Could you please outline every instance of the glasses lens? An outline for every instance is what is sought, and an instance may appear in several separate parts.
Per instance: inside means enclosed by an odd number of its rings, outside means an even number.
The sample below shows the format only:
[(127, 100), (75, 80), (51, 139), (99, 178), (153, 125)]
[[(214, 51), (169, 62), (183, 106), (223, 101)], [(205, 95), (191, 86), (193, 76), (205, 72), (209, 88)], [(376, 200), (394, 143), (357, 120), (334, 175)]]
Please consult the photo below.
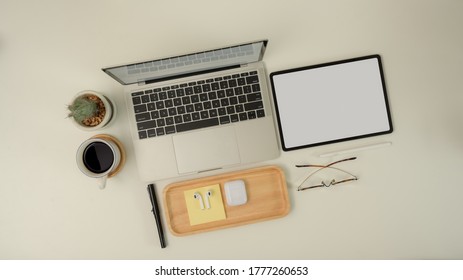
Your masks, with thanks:
[(319, 168), (309, 175), (300, 188), (304, 189), (308, 187), (314, 186), (325, 187), (330, 187), (339, 183), (351, 181), (352, 179), (356, 180), (356, 177), (348, 172), (343, 170), (336, 167), (330, 167), (328, 168)]

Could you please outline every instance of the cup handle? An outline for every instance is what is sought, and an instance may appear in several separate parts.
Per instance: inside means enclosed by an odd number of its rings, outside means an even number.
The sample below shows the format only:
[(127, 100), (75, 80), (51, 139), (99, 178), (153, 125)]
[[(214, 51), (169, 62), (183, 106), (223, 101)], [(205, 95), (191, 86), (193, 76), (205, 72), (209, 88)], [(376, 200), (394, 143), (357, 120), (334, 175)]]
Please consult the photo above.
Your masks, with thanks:
[(99, 189), (103, 190), (105, 188), (107, 179), (108, 177), (108, 175), (106, 175), (98, 179), (98, 183)]

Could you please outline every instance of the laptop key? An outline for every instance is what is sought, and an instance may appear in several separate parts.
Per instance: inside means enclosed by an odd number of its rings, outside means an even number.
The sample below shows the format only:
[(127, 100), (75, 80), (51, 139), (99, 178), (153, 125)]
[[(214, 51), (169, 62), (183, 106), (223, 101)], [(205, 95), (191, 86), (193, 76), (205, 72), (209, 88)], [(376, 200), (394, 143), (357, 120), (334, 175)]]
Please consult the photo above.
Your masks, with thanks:
[(139, 113), (141, 114), (136, 114), (136, 121), (139, 122), (146, 121), (151, 119), (151, 114), (149, 113)]
[(231, 105), (237, 105), (238, 103), (238, 98), (236, 97), (230, 97), (230, 99), (229, 100)]
[(237, 86), (237, 80), (235, 79), (230, 80), (228, 81), (229, 85), (229, 86), (233, 88)]
[(192, 119), (191, 114), (184, 114), (183, 117), (184, 122), (190, 122)]
[(187, 111), (186, 110), (185, 106), (181, 106), (177, 107), (177, 113), (179, 114), (183, 114)]
[(169, 126), (165, 127), (165, 133), (168, 134), (172, 134), (176, 132), (175, 129), (176, 128), (172, 125), (173, 126)]
[(186, 97), (182, 97), (182, 102), (185, 106), (186, 105), (191, 103), (190, 98), (189, 96), (184, 96)]
[(229, 88), (227, 89), (226, 90), (226, 96), (229, 97), (234, 96), (234, 90), (230, 88)]
[(230, 107), (226, 107), (227, 113), (229, 115), (236, 113), (235, 112), (235, 110), (234, 106), (228, 106)]
[(265, 111), (262, 109), (256, 111), (257, 115), (258, 118), (265, 117)]
[(146, 104), (142, 104), (140, 105), (134, 106), (135, 113), (142, 113), (147, 111), (147, 107)]
[(203, 104), (201, 103), (195, 103), (194, 105), (195, 111), (199, 112), (197, 111), (202, 111), (203, 109)]
[(159, 136), (165, 135), (165, 132), (163, 127), (159, 128), (156, 129), (156, 134)]
[(182, 105), (182, 101), (181, 98), (176, 98), (173, 100), (174, 106), (178, 107), (176, 106), (181, 106)]
[[(160, 127), (166, 126), (165, 125), (165, 120), (163, 119), (159, 119), (155, 122), (157, 122), (157, 126)], [(159, 136), (159, 133), (158, 134)]]
[(168, 114), (169, 116), (173, 116), (177, 115), (177, 111), (175, 107), (173, 108), (169, 108), (168, 110)]
[(164, 107), (164, 102), (163, 101), (160, 101), (156, 102), (156, 108), (159, 109), (157, 110), (164, 109), (165, 105)]
[(194, 106), (192, 105), (187, 105), (186, 107), (186, 111), (187, 113), (191, 113), (194, 112)]
[(141, 98), (138, 96), (132, 98), (133, 104), (134, 105), (138, 105), (142, 103)]
[(149, 111), (153, 111), (157, 109), (156, 108), (155, 103), (148, 103), (147, 106)]
[(145, 131), (139, 131), (139, 133), (138, 131), (139, 139), (143, 139), (147, 138), (147, 132)]
[(219, 119), (217, 118), (210, 118), (212, 119), (208, 119), (190, 122), (176, 125), (177, 132), (182, 132), (191, 130), (196, 129), (209, 127), (214, 126), (219, 124)]
[(259, 101), (257, 100), (262, 100), (262, 96), (261, 96), (260, 92), (256, 92), (258, 93), (247, 94), (247, 98), (248, 102)]
[(201, 119), (205, 119), (209, 118), (209, 114), (208, 111), (201, 111), (200, 114)]
[(254, 84), (259, 82), (258, 76), (257, 75), (253, 75), (253, 76), (246, 77), (246, 80), (247, 84)]
[(263, 109), (264, 106), (263, 105), (262, 101), (255, 101), (257, 102), (253, 102), (245, 104), (244, 105), (246, 111), (261, 109)]
[(206, 110), (208, 110), (212, 108), (212, 103), (209, 101), (207, 101), (203, 103), (203, 108)]
[(231, 122), (238, 122), (239, 120), (239, 116), (236, 114), (234, 114), (230, 116)]
[(212, 91), (208, 93), (209, 100), (217, 99), (217, 95), (215, 91)]
[(168, 108), (175, 106), (173, 105), (173, 101), (170, 99), (166, 100), (165, 101), (165, 107)]
[(159, 97), (158, 93), (154, 93), (150, 95), (150, 98), (152, 102), (154, 102), (159, 101)]
[(217, 97), (220, 99), (226, 97), (226, 94), (224, 90), (220, 90), (218, 91), (217, 92)]
[(220, 124), (226, 124), (230, 123), (230, 117), (228, 116), (223, 116), (221, 117), (220, 118)]
[(211, 84), (211, 89), (215, 91), (220, 89), (219, 83), (215, 82)]
[(212, 109), (210, 110), (209, 111), (209, 116), (212, 117), (217, 117), (218, 114), (217, 109)]
[(228, 88), (228, 82), (226, 81), (221, 81), (219, 85), (221, 89), (225, 89)]
[(163, 109), (159, 111), (160, 117), (163, 118), (167, 117), (168, 116), (168, 112), (167, 109)]
[(139, 96), (144, 94), (144, 92), (142, 91), (138, 91), (140, 92), (134, 92), (130, 94), (133, 96)]
[(200, 86), (194, 86), (194, 93), (198, 94), (201, 93), (202, 93), (202, 87)]
[(229, 102), (228, 98), (224, 98), (220, 100), (222, 108), (223, 107), (231, 105), (229, 103)]
[(219, 108), (218, 111), (219, 115), (222, 116), (226, 115), (226, 109), (222, 107), (223, 108)]
[(238, 113), (240, 113), (244, 111), (244, 106), (241, 104), (235, 106), (235, 111)]
[(151, 129), (147, 131), (148, 137), (151, 137), (149, 138), (154, 137), (156, 136), (156, 130), (155, 129)]
[(191, 96), (191, 101), (192, 103), (196, 103), (199, 102), (199, 96), (198, 95), (195, 95)]
[(239, 95), (243, 94), (243, 88), (241, 87), (237, 87), (235, 88), (234, 89), (235, 95)]
[[(174, 124), (174, 120), (173, 117), (167, 117), (166, 119), (165, 117), (165, 122), (167, 126), (173, 125)], [(166, 134), (167, 132), (167, 127), (166, 129)]]
[(256, 116), (256, 112), (254, 111), (249, 111), (248, 114), (248, 119), (254, 119), (258, 116)]
[(181, 89), (177, 89), (176, 92), (177, 97), (181, 97), (185, 96), (185, 91), (182, 87)]
[(192, 112), (192, 117), (193, 121), (196, 121), (200, 119), (200, 114), (198, 112), (194, 112), (193, 114)]
[(220, 107), (220, 100), (217, 99), (212, 101), (212, 106), (213, 108), (217, 108)]
[(159, 112), (160, 111), (152, 111), (151, 114), (151, 118), (154, 119), (158, 119), (160, 117)]
[(182, 116), (178, 115), (174, 117), (174, 120), (175, 124), (178, 124), (183, 122)]
[(202, 88), (204, 92), (208, 92), (211, 91), (211, 86), (208, 84), (206, 84), (202, 86)]
[(193, 88), (192, 87), (189, 87), (185, 88), (185, 92), (188, 96), (189, 95), (193, 94)]
[(208, 95), (205, 93), (203, 93), (199, 95), (200, 101), (203, 102), (208, 100)]
[(148, 95), (145, 95), (141, 96), (141, 100), (143, 103), (147, 103), (150, 102), (150, 96)]
[(156, 121), (152, 120), (150, 121), (148, 121), (137, 123), (137, 126), (138, 130), (144, 130), (154, 128), (156, 127)]

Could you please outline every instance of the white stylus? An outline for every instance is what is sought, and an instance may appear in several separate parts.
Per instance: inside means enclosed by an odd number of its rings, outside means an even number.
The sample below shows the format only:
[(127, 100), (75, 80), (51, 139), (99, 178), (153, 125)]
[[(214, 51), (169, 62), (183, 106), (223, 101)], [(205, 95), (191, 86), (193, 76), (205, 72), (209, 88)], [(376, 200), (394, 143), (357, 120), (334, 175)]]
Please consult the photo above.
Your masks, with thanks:
[(366, 150), (384, 147), (389, 146), (393, 143), (390, 142), (385, 142), (381, 143), (365, 146), (349, 149), (332, 152), (319, 155), (321, 156), (319, 157), (330, 157), (344, 154), (356, 152)]

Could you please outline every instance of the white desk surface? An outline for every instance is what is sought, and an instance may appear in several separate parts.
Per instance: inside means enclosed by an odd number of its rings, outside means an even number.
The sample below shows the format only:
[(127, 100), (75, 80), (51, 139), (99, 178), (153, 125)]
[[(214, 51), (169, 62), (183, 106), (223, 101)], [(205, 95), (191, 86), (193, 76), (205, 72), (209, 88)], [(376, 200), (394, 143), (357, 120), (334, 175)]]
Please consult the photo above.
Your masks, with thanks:
[[(463, 202), (463, 82), (463, 39), (461, 35), (463, 2), (458, 0), (430, 1), (250, 1), (244, 0), (218, 1), (59, 1), (55, 0), (33, 1), (0, 0), (0, 128), (0, 259), (427, 259), (463, 259)], [(167, 248), (161, 250), (145, 183), (138, 179), (125, 106), (122, 86), (101, 71), (101, 67), (180, 54), (265, 38), (270, 40), (264, 59), (268, 72), (378, 53), (382, 56), (394, 128), (393, 134), (283, 153), (278, 159), (254, 165), (276, 164), (285, 170), (292, 207), (289, 215), (281, 219), (184, 237), (176, 237), (166, 230)], [(95, 133), (78, 130), (66, 116), (66, 105), (76, 93), (85, 89), (92, 89), (108, 95), (115, 101), (119, 110), (116, 121), (109, 127), (97, 132), (114, 135), (126, 145), (128, 156), (124, 169), (101, 192), (93, 180), (83, 175), (76, 166), (75, 153), (80, 144)], [(308, 162), (326, 163), (341, 157), (319, 158), (321, 153), (391, 140), (391, 147), (357, 152), (358, 160), (343, 166), (359, 176), (360, 180), (346, 186), (296, 192), (296, 181), (306, 172), (293, 167), (295, 163)], [(158, 195), (169, 182), (182, 179), (156, 182)]]

